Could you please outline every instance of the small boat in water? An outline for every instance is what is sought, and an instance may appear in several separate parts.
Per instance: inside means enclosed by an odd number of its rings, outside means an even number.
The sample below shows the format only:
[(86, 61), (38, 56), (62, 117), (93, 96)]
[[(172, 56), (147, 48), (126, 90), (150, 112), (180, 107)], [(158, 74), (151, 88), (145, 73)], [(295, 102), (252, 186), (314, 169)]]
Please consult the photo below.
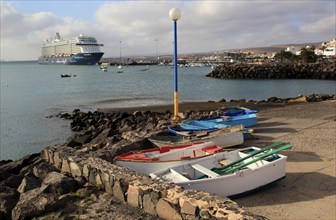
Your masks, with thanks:
[(108, 70), (107, 66), (101, 66), (100, 68), (103, 72), (107, 72)]
[(161, 147), (164, 146), (180, 145), (190, 143), (203, 141), (206, 142), (210, 141), (223, 148), (242, 144), (244, 141), (243, 126), (239, 125), (235, 126), (229, 127), (224, 127), (220, 129), (210, 130), (205, 130), (205, 129), (197, 131), (187, 130), (181, 128), (179, 131), (180, 126), (172, 127), (168, 127), (169, 132), (174, 132), (179, 136), (173, 135), (159, 135), (149, 138), (150, 141), (157, 146)]
[(224, 150), (221, 147), (217, 146), (212, 142), (201, 142), (197, 143), (193, 143), (185, 145), (171, 146), (167, 146), (159, 148), (155, 148), (139, 151), (133, 151), (120, 155), (115, 158), (115, 161), (117, 165), (126, 167), (134, 171), (144, 174), (149, 174), (156, 171), (188, 161), (197, 159), (211, 155), (219, 152)]
[(291, 148), (291, 145), (280, 142), (277, 142), (269, 146), (261, 149), (256, 147), (250, 147), (232, 151), (220, 152), (204, 158), (187, 162), (151, 173), (150, 176), (154, 179), (165, 182), (171, 182), (181, 186), (187, 189), (193, 189), (200, 190), (226, 197), (233, 197), (245, 194), (258, 189), (281, 179), (286, 176), (285, 168), (287, 157), (283, 155), (278, 154), (278, 152)]

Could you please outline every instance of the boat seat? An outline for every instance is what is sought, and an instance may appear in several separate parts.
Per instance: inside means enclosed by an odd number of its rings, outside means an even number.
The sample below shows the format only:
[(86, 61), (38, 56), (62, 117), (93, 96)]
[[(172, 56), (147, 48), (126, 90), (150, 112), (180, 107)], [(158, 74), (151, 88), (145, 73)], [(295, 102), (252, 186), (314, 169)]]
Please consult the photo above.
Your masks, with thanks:
[(208, 176), (208, 177), (215, 178), (219, 176), (220, 175), (216, 173), (207, 168), (204, 167), (198, 164), (195, 164), (191, 165), (194, 169)]
[(175, 181), (178, 182), (190, 181), (188, 178), (174, 170), (170, 168), (169, 171), (170, 169), (171, 174), (175, 175), (174, 176), (174, 183)]
[(220, 159), (219, 164), (223, 166), (224, 165), (231, 163), (232, 161), (225, 159), (222, 160), (221, 161)]

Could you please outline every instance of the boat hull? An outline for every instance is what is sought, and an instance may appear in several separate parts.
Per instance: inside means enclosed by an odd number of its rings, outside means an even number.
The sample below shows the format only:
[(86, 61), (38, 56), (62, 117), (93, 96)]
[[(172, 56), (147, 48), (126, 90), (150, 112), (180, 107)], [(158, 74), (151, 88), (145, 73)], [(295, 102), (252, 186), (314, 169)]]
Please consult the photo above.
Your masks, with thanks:
[[(117, 160), (116, 163), (116, 165), (126, 167), (132, 170), (142, 174), (148, 174), (170, 167), (186, 162), (186, 161), (179, 160), (181, 161), (166, 161), (164, 162), (160, 161), (156, 162), (150, 161), (152, 162), (138, 161), (127, 161)], [(194, 159), (189, 159), (192, 160)]]
[(199, 143), (183, 145), (175, 146), (168, 146), (160, 148), (154, 148), (140, 151), (136, 151), (130, 152), (120, 155), (115, 158), (116, 165), (123, 166), (128, 168), (134, 171), (144, 174), (148, 174), (162, 169), (180, 164), (184, 162), (202, 158), (223, 151), (220, 147), (211, 142), (199, 142)]
[(52, 56), (48, 57), (44, 56), (39, 57), (38, 60), (39, 64), (56, 64), (75, 65), (93, 65), (97, 64), (100, 60), (104, 53), (102, 52), (98, 52), (100, 53), (79, 53), (69, 56)]
[(255, 114), (259, 112), (257, 110), (253, 110), (242, 107), (236, 106), (232, 106), (234, 107), (224, 107), (217, 110), (217, 113), (222, 116), (236, 116), (240, 115)]
[(257, 123), (257, 115), (255, 114), (248, 114), (246, 115), (241, 115), (229, 117), (221, 117), (210, 119), (205, 120), (203, 121), (211, 122), (219, 124), (221, 124), (229, 126), (233, 126), (241, 124), (245, 127), (251, 127), (256, 125)]
[(199, 136), (195, 135), (187, 137), (179, 136), (158, 136), (150, 138), (149, 139), (152, 143), (159, 147), (171, 145), (169, 146), (172, 146), (184, 144), (198, 142), (202, 141), (206, 142), (210, 141), (214, 143), (214, 144), (223, 148), (239, 145), (244, 143), (244, 137), (243, 130), (241, 127), (240, 129), (230, 132), (222, 132), (222, 130), (213, 131), (211, 132), (207, 132), (207, 135), (203, 136)]
[[(251, 192), (270, 184), (285, 177), (285, 168), (287, 157), (283, 155), (277, 154), (278, 158), (272, 161), (262, 160), (247, 166), (247, 169), (238, 170), (233, 173), (222, 175), (222, 176), (210, 171), (217, 162), (228, 158), (230, 153), (236, 153), (237, 151), (233, 151), (227, 152), (220, 153), (201, 159), (185, 163), (155, 172), (150, 174), (151, 177), (165, 182), (172, 182), (185, 188), (186, 189), (194, 189), (216, 194), (225, 197), (233, 197)], [(208, 178), (191, 179), (187, 178), (190, 175), (196, 175), (195, 168), (202, 167), (210, 173)], [(240, 156), (243, 157), (247, 155), (241, 152), (239, 152)], [(212, 173), (218, 176), (211, 176)], [(248, 149), (246, 148), (238, 151), (240, 151)]]

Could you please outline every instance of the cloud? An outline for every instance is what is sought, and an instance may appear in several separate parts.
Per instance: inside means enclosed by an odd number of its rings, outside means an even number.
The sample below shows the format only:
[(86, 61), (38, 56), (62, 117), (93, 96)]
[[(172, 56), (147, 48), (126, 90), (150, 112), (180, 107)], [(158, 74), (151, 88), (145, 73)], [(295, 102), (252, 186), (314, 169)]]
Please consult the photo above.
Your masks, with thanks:
[[(35, 59), (39, 56), (41, 43), (46, 39), (51, 37), (58, 31), (65, 38), (75, 36), (80, 33), (95, 36), (99, 42), (104, 44), (105, 57), (119, 57), (119, 47), (122, 46), (122, 56), (137, 55), (154, 55), (156, 50), (156, 39), (158, 39), (158, 54), (172, 54), (173, 40), (173, 23), (168, 16), (170, 8), (179, 7), (183, 15), (178, 22), (178, 53), (213, 51), (235, 48), (242, 48), (260, 46), (266, 46), (283, 43), (294, 43), (326, 41), (335, 37), (335, 1), (329, 1), (279, 1), (268, 1), (134, 1), (113, 1), (101, 3), (97, 10), (87, 15), (91, 18), (88, 22), (70, 14), (66, 17), (58, 15), (57, 10), (52, 12), (41, 9), (36, 13), (27, 14), (19, 11), (13, 4), (2, 2), (1, 13), (1, 59)], [(31, 51), (31, 53), (22, 53), (22, 50)], [(81, 7), (86, 7), (84, 1)]]

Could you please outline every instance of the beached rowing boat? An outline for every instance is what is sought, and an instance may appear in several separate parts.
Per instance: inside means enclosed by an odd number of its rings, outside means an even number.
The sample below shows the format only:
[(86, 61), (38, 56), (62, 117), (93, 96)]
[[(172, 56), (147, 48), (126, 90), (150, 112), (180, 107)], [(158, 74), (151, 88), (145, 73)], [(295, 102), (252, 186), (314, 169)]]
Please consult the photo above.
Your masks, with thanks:
[[(243, 144), (244, 140), (243, 128), (240, 124), (239, 126), (226, 127), (219, 129), (207, 131), (206, 130), (202, 131), (196, 131), (198, 132), (187, 130), (175, 130), (180, 136), (166, 135), (161, 135), (150, 137), (149, 140), (154, 144), (159, 147), (166, 146), (180, 145), (190, 143), (204, 141), (202, 142), (206, 142), (210, 141), (223, 148), (238, 145)], [(172, 127), (167, 129), (173, 129)]]
[(218, 153), (204, 158), (188, 162), (151, 173), (151, 177), (160, 181), (175, 183), (187, 189), (193, 189), (205, 191), (226, 197), (232, 197), (244, 194), (258, 189), (285, 177), (285, 166), (287, 157), (277, 153), (283, 150), (288, 149), (292, 146), (281, 142), (277, 142), (262, 149), (255, 147), (250, 147), (237, 150)]
[(245, 114), (247, 115), (227, 116), (219, 116), (201, 120), (186, 120), (182, 121), (182, 123), (181, 127), (185, 128), (189, 128), (191, 126), (200, 126), (207, 127), (213, 129), (217, 127), (224, 126), (233, 126), (241, 124), (245, 127), (251, 127), (256, 125), (257, 123), (257, 115), (255, 114)]
[(139, 151), (134, 151), (123, 154), (116, 157), (115, 161), (117, 165), (126, 167), (130, 169), (143, 174), (147, 174), (188, 161), (197, 159), (211, 155), (219, 152), (224, 150), (221, 147), (217, 146), (212, 142), (208, 142), (204, 143), (196, 143), (185, 145), (171, 146), (167, 146), (159, 148), (155, 148)]
[(217, 114), (221, 116), (233, 116), (242, 115), (255, 114), (259, 112), (256, 110), (252, 110), (244, 107), (236, 106), (232, 106), (228, 107), (223, 107), (217, 110)]

